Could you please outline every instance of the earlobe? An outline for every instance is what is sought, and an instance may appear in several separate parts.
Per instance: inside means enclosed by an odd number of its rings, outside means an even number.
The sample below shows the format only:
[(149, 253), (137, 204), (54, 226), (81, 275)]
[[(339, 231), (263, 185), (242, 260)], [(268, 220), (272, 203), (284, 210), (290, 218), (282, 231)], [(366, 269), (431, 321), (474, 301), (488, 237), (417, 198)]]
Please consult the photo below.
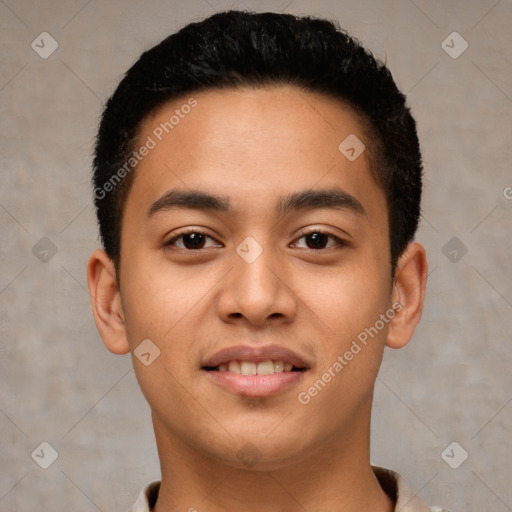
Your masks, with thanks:
[(409, 342), (421, 317), (424, 302), (428, 269), (425, 249), (421, 244), (414, 242), (409, 244), (398, 260), (394, 281), (392, 296), (393, 305), (397, 304), (395, 317), (390, 322), (387, 335), (386, 346), (393, 348), (401, 348)]
[(127, 338), (120, 293), (117, 284), (114, 264), (104, 250), (98, 249), (91, 254), (87, 268), (87, 275), (89, 291), (91, 298), (94, 319), (98, 330), (107, 348), (114, 354), (124, 354), (130, 351)]

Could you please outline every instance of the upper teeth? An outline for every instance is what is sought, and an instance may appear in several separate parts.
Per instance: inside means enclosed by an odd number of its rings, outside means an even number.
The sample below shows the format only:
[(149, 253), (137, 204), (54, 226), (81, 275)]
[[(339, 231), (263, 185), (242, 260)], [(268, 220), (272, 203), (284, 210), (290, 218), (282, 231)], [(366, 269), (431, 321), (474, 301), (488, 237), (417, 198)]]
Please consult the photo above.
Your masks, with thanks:
[(280, 373), (284, 371), (288, 372), (292, 370), (293, 366), (291, 363), (285, 363), (279, 360), (275, 361), (269, 360), (257, 363), (246, 361), (239, 361), (235, 360), (224, 364), (219, 364), (219, 371), (227, 371), (234, 373), (245, 375), (270, 375), (276, 373)]

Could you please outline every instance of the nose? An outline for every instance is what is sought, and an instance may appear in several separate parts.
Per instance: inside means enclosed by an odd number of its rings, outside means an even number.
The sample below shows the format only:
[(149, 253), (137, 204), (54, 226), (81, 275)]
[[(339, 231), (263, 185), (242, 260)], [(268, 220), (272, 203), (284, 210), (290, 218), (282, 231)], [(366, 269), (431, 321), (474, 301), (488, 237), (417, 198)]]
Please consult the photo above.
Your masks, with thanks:
[(245, 259), (235, 252), (232, 259), (233, 263), (232, 269), (223, 281), (218, 300), (218, 313), (222, 320), (228, 323), (245, 322), (254, 326), (264, 326), (269, 323), (289, 323), (295, 319), (297, 308), (297, 298), (294, 293), (280, 258), (267, 248), (253, 261)]

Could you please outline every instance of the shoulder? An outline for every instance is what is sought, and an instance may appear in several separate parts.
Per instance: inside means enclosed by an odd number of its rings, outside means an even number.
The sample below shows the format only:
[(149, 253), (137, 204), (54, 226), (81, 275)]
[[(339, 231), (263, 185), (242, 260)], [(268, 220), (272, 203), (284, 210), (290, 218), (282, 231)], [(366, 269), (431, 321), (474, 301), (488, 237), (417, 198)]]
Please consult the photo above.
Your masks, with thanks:
[(128, 512), (150, 512), (154, 506), (157, 500), (158, 494), (160, 487), (160, 481), (156, 481), (147, 484), (142, 490), (139, 495), (134, 505), (130, 508)]
[(449, 510), (438, 506), (429, 506), (415, 493), (410, 489), (404, 478), (400, 476), (397, 472), (384, 468), (372, 466), (375, 475), (384, 491), (396, 502), (395, 510), (402, 512), (450, 512)]

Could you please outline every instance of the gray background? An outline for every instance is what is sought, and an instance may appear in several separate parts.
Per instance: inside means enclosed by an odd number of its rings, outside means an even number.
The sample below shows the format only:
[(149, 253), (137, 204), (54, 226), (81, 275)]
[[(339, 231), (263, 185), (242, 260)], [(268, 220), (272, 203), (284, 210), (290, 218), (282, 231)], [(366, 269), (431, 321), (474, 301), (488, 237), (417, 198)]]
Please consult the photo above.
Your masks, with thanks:
[[(143, 51), (188, 22), (230, 7), (319, 15), (336, 19), (388, 64), (417, 117), (426, 170), (424, 212), (418, 238), (429, 250), (430, 275), (425, 315), (412, 344), (400, 351), (387, 351), (376, 389), (372, 437), (372, 462), (398, 470), (426, 501), (458, 511), (512, 511), (512, 394), (511, 355), (512, 281), (510, 272), (512, 197), (511, 149), (512, 77), (512, 4), (510, 0), (435, 1), (417, 0), (275, 1), (245, 2), (205, 0), (136, 2), (91, 0), (53, 1), (0, 0), (1, 191), (0, 198), (0, 511), (124, 511), (131, 505), (143, 484), (160, 476), (148, 408), (137, 386), (129, 356), (114, 356), (105, 349), (92, 322), (85, 269), (89, 253), (98, 246), (90, 183), (91, 148), (102, 106), (123, 73)], [(457, 59), (450, 56), (440, 44), (456, 30), (470, 46)], [(46, 30), (60, 46), (45, 60), (30, 45)], [(45, 440), (58, 452), (58, 459), (46, 470), (36, 463), (48, 458), (30, 455)], [(454, 441), (460, 444), (444, 458), (456, 466), (466, 450), (470, 457), (455, 470), (446, 463), (441, 452)], [(462, 49), (461, 40), (448, 40), (452, 52)]]

